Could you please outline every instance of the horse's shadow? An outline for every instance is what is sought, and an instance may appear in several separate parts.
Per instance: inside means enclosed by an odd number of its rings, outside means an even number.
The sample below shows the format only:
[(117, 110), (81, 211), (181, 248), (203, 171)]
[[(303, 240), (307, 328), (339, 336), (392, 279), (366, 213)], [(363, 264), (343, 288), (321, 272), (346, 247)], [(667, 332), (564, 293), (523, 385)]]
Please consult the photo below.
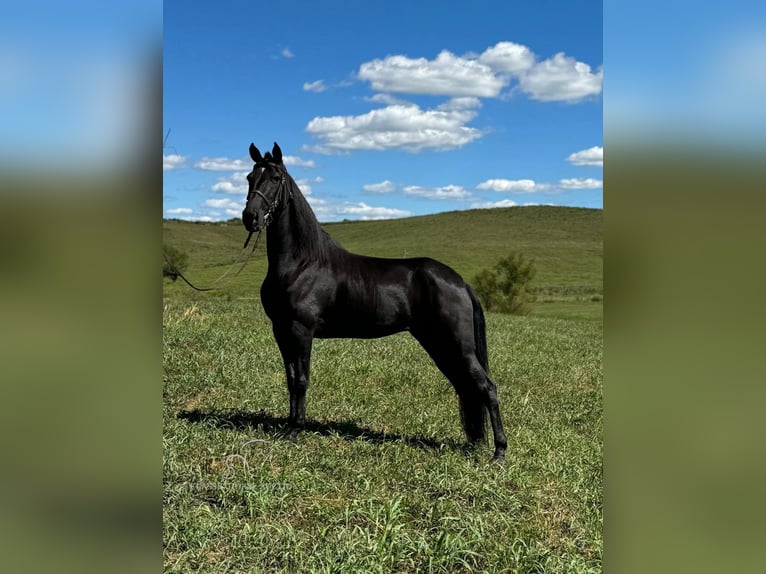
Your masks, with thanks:
[[(422, 435), (406, 436), (394, 433), (387, 433), (360, 426), (354, 422), (349, 420), (322, 422), (307, 419), (303, 428), (303, 432), (315, 433), (325, 436), (338, 436), (347, 441), (361, 440), (366, 442), (378, 444), (400, 442), (416, 448), (431, 450), (449, 450), (466, 451), (467, 444), (450, 439), (439, 441)], [(206, 423), (222, 428), (239, 431), (259, 429), (278, 438), (289, 440), (290, 430), (287, 417), (277, 417), (269, 414), (262, 410), (257, 412), (247, 412), (234, 410), (214, 411), (207, 412), (195, 409), (178, 412), (178, 418), (195, 423)]]

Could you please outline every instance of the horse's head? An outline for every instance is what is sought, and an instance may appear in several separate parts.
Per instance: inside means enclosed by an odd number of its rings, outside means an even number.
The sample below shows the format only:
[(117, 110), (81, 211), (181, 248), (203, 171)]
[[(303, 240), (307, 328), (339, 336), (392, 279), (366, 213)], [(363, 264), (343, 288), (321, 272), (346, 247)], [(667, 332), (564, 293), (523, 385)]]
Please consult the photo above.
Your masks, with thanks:
[(259, 150), (251, 142), (249, 151), (254, 164), (252, 171), (247, 175), (248, 185), (248, 193), (246, 206), (242, 214), (243, 223), (247, 230), (251, 232), (260, 230), (269, 224), (285, 195), (287, 175), (282, 158), (282, 151), (275, 142), (272, 151), (262, 156)]

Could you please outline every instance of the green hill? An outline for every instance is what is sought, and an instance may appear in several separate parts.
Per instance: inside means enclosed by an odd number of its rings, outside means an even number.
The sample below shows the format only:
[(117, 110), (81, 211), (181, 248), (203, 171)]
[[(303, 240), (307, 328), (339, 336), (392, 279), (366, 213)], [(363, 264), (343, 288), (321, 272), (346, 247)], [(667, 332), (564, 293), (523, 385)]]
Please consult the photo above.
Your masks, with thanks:
[[(594, 209), (541, 206), (529, 206), (498, 209), (459, 211), (393, 220), (327, 223), (322, 226), (349, 251), (383, 257), (405, 257), (428, 256), (450, 265), (469, 281), (479, 271), (490, 266), (514, 249), (535, 260), (537, 272), (532, 288), (538, 298), (533, 314), (567, 317), (601, 318), (603, 210)], [(194, 223), (166, 219), (163, 223), (163, 242), (188, 253), (187, 276), (197, 284), (204, 285), (218, 277), (238, 256), (247, 233), (238, 220), (218, 223)], [(266, 271), (265, 234), (261, 246), (241, 275), (230, 281), (220, 292), (235, 297), (257, 297), (259, 286)], [(167, 296), (189, 288), (180, 281), (175, 283), (165, 282)]]

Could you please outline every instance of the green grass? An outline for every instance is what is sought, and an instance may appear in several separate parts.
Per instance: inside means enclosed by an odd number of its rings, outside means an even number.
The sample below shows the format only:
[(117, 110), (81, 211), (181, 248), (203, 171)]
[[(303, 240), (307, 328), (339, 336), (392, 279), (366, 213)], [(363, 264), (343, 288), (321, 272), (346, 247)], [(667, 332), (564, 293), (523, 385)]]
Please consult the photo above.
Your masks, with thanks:
[[(539, 258), (536, 315), (521, 317), (487, 314), (489, 355), (509, 442), (506, 462), (490, 464), (491, 442), (466, 452), (454, 391), (416, 342), (406, 333), (377, 340), (315, 340), (307, 405), (308, 425), (295, 444), (284, 437), (288, 405), (283, 365), (256, 293), (266, 267), (249, 266), (227, 291), (197, 294), (180, 283), (164, 282), (164, 547), (166, 572), (601, 572), (602, 557), (602, 349), (600, 257), (600, 212), (523, 209), (468, 212), (463, 222), (459, 213), (393, 222), (332, 224), (327, 229), (351, 250), (380, 255), (399, 255), (408, 229), (419, 226), (418, 252), (449, 261), (466, 276), (510, 247)], [(229, 249), (245, 236), (238, 226), (165, 223), (165, 240), (189, 252), (189, 271), (219, 275)], [(464, 238), (452, 254), (438, 241), (439, 234)], [(473, 242), (489, 245), (483, 252), (466, 237), (473, 226)], [(495, 241), (480, 237), (483, 232), (500, 234)], [(508, 237), (504, 246), (500, 239), (502, 228)]]
[(599, 322), (488, 315), (488, 340), (493, 377), (497, 381), (509, 445), (505, 464), (490, 464), (490, 443), (473, 453), (464, 452), (456, 400), (449, 385), (415, 341), (405, 334), (372, 341), (320, 340), (315, 343), (308, 403), (309, 428), (293, 443), (282, 437), (288, 408), (283, 369), (267, 320), (257, 303), (202, 297), (194, 304), (165, 301), (164, 506), (166, 571), (178, 572), (504, 572), (600, 572), (602, 515), (601, 510), (601, 328)]
[[(602, 244), (603, 212), (595, 209), (531, 206), (484, 210), (472, 210), (394, 220), (330, 223), (323, 226), (335, 239), (352, 252), (381, 257), (426, 256), (440, 260), (456, 269), (469, 282), (476, 273), (493, 265), (513, 249), (535, 260), (537, 274), (532, 284), (533, 292), (543, 293), (556, 292), (559, 300), (578, 302), (583, 296), (602, 295)], [(222, 223), (192, 223), (167, 219), (163, 224), (163, 241), (187, 253), (189, 261), (186, 275), (196, 284), (205, 285), (220, 276), (238, 256), (247, 233), (238, 220)], [(224, 280), (227, 294), (233, 297), (256, 296), (266, 270), (265, 236), (256, 254), (236, 280)], [(180, 281), (166, 289), (170, 293), (183, 293), (189, 288)], [(600, 311), (600, 305), (591, 307), (595, 311)], [(537, 313), (538, 305), (533, 305), (533, 313)], [(597, 312), (592, 318), (601, 319)]]

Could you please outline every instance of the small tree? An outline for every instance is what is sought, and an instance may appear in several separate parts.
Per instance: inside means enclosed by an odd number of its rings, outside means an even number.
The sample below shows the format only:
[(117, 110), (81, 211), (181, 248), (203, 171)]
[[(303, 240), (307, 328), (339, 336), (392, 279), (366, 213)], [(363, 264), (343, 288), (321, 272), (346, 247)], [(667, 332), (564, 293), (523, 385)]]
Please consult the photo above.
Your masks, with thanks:
[(528, 285), (534, 277), (536, 272), (533, 260), (526, 261), (520, 252), (511, 252), (508, 256), (499, 260), (492, 269), (484, 269), (473, 278), (473, 287), (487, 310), (511, 314), (526, 315), (530, 312), (529, 303), (535, 299), (528, 291)]
[(178, 271), (182, 271), (185, 269), (187, 262), (187, 254), (170, 245), (163, 244), (163, 252), (165, 256), (163, 259), (163, 277), (170, 277), (174, 282), (178, 276)]

